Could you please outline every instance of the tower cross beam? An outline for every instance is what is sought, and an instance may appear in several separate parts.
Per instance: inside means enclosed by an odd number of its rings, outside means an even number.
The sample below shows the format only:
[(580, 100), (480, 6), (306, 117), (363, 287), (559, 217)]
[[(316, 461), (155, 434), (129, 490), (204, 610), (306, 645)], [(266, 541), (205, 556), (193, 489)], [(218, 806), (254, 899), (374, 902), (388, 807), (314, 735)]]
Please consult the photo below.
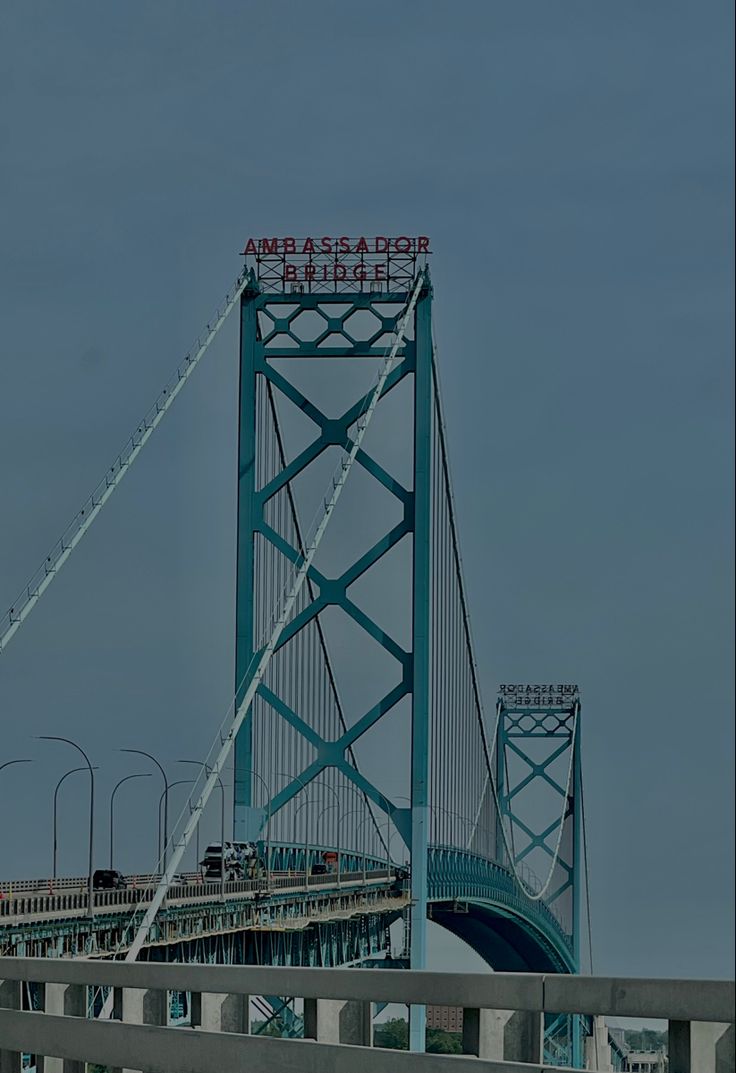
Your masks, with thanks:
[[(255, 500), (261, 507), (319, 457), (329, 446), (339, 446), (348, 452), (352, 450), (355, 440), (348, 431), (358, 421), (371, 393), (364, 394), (339, 417), (335, 419), (329, 418), (303, 395), (294, 385), (264, 361), (261, 371), (263, 376), (275, 386), (320, 427), (320, 434), (277, 474), (260, 489), (255, 492)], [(376, 461), (361, 448), (356, 455), (357, 462), (404, 503), (411, 494)], [(388, 378), (384, 396), (411, 371), (411, 364), (404, 361), (396, 368), (396, 374)], [(335, 435), (333, 429), (340, 430)]]

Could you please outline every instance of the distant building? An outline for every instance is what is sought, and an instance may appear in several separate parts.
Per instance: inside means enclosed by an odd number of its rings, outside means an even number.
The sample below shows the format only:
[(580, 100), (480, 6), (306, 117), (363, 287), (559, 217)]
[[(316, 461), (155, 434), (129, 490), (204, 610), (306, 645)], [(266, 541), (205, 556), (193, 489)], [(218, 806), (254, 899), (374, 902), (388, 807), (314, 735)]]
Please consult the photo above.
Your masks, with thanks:
[(667, 1073), (668, 1067), (668, 1061), (664, 1051), (660, 1049), (656, 1051), (628, 1051), (624, 1068), (629, 1073)]
[(439, 1029), (450, 1032), (462, 1032), (463, 1026), (463, 1007), (433, 1005), (426, 1006), (426, 1023), (428, 1029)]

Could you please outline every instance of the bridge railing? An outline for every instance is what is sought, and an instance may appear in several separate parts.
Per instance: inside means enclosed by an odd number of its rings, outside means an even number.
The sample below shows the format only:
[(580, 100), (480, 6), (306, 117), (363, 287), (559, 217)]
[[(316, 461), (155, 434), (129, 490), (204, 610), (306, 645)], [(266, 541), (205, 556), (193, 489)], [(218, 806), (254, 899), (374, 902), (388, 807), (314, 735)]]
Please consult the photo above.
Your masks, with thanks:
[[(22, 1053), (45, 1055), (45, 1073), (61, 1071), (63, 1059), (154, 1073), (180, 1073), (184, 1069), (210, 1073), (239, 1069), (268, 1069), (270, 1073), (322, 1073), (326, 1068), (338, 1073), (398, 1073), (513, 1073), (549, 1073), (542, 1056), (544, 1016), (549, 1013), (620, 1017), (663, 1018), (669, 1021), (669, 1067), (672, 1073), (703, 1073), (734, 1068), (734, 987), (731, 981), (671, 980), (507, 974), (468, 974), (403, 971), (219, 966), (89, 960), (1, 958), (0, 967), (0, 1070), (20, 1073)], [(371, 1048), (371, 1002), (444, 1005), (463, 1007), (463, 1051), (468, 1057), (392, 1052)], [(277, 1039), (250, 1034), (249, 997), (267, 994), (298, 996), (304, 1001), (305, 1040)], [(85, 1020), (88, 988), (115, 988), (115, 1021)], [(193, 1028), (168, 1026), (169, 992), (190, 992)], [(36, 985), (43, 1009), (35, 1013), (22, 1008), (28, 984)]]
[[(275, 894), (286, 891), (335, 888), (338, 881), (335, 873), (306, 876), (302, 873), (293, 875), (272, 874), (270, 886), (265, 878), (221, 882), (196, 882), (170, 886), (167, 899), (170, 904), (212, 901), (224, 895), (230, 899)], [(86, 888), (84, 892), (74, 890), (56, 894), (14, 892), (0, 899), (0, 919), (14, 917), (39, 917), (45, 914), (59, 915), (67, 912), (74, 914), (87, 911), (88, 897)], [(97, 891), (94, 896), (94, 912), (102, 912), (120, 907), (149, 903), (155, 893), (156, 877), (148, 885), (130, 886), (124, 889)], [(366, 884), (386, 883), (393, 880), (393, 874), (382, 868), (365, 873)], [(352, 887), (363, 884), (363, 873), (345, 873), (340, 876), (340, 887)]]
[[(21, 893), (55, 894), (64, 891), (77, 891), (84, 894), (88, 887), (88, 875), (83, 876), (72, 876), (0, 880), (0, 899)], [(354, 851), (341, 850), (341, 875), (347, 878), (363, 871), (363, 855)], [(160, 878), (160, 873), (145, 873), (141, 874), (126, 874), (127, 887), (145, 887), (157, 883)], [(275, 843), (272, 847), (272, 855), (275, 862), (288, 854), (304, 854), (304, 847)], [(366, 854), (365, 861), (367, 871), (375, 872), (386, 868), (386, 861)], [(185, 884), (203, 883), (203, 871), (180, 872)], [(299, 871), (298, 869), (271, 867), (271, 876), (292, 876)], [(309, 851), (318, 859), (329, 847), (314, 846)]]
[(438, 845), (429, 845), (430, 882), (430, 898), (435, 900), (457, 896), (458, 892), (467, 891), (474, 892), (478, 897), (490, 896), (498, 903), (518, 912), (533, 912), (572, 953), (572, 940), (557, 907), (548, 905), (544, 900), (530, 901), (520, 887), (513, 873), (503, 865), (479, 854), (455, 847)]
[[(6, 897), (20, 893), (29, 893), (54, 894), (61, 891), (75, 890), (82, 892), (87, 891), (88, 877), (84, 876), (10, 880), (0, 880), (0, 897)], [(157, 881), (159, 876), (155, 874), (137, 874), (126, 876), (127, 882), (131, 885), (144, 886)], [(183, 873), (184, 878), (189, 882), (195, 882), (202, 873)]]

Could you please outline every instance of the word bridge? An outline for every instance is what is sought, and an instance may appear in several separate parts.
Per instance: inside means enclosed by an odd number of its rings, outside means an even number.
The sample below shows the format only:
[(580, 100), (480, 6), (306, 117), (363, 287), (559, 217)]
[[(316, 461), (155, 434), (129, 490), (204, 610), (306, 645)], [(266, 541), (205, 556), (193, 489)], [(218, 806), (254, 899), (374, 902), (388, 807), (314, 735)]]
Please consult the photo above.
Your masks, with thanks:
[(418, 268), (426, 263), (426, 257), (431, 251), (428, 236), (402, 236), (379, 236), (367, 237), (331, 236), (298, 238), (292, 237), (248, 238), (243, 249), (243, 256), (253, 259), (261, 286), (268, 290), (287, 290), (298, 293), (303, 287), (307, 290), (359, 290), (367, 283), (373, 290), (401, 291), (410, 286)]

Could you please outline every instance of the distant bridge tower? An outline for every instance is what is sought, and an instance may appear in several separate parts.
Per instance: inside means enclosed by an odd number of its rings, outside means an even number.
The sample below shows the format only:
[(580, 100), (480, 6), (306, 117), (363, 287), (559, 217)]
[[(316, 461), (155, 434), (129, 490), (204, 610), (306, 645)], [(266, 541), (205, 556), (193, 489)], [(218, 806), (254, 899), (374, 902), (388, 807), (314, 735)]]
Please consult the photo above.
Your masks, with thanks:
[(580, 698), (577, 685), (514, 685), (500, 686), (497, 707), (497, 731), (495, 755), (495, 774), (499, 807), (499, 823), (504, 824), (509, 855), (522, 880), (527, 869), (533, 869), (536, 877), (529, 885), (539, 887), (539, 877), (545, 885), (544, 902), (567, 926), (572, 939), (574, 961), (579, 971), (580, 955), (580, 906), (582, 886), (581, 851), (583, 830), (582, 821), (580, 722)]

